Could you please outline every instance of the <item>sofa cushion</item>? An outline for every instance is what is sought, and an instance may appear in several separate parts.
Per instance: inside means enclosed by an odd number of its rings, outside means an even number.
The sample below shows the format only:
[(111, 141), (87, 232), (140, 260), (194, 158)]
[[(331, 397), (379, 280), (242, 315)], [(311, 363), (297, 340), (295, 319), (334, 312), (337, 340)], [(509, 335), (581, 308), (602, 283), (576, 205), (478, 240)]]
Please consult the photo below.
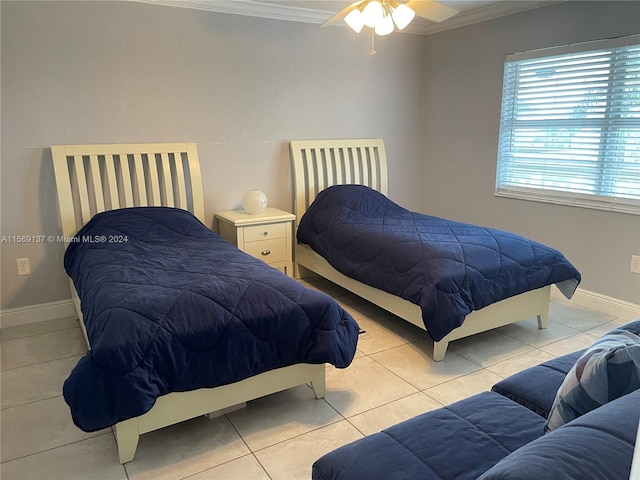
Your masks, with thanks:
[(543, 363), (512, 375), (494, 385), (492, 390), (528, 408), (542, 417), (547, 418), (559, 388), (566, 376), (583, 352), (581, 350)]
[(529, 480), (552, 479), (579, 479), (620, 480), (629, 478), (637, 429), (640, 418), (640, 389), (610, 402), (543, 436), (522, 447), (498, 463), (477, 480)]
[(640, 388), (640, 319), (613, 330), (602, 337), (583, 353), (569, 372), (558, 390), (545, 427), (545, 431), (551, 431), (568, 422), (621, 396)]
[(344, 446), (323, 456), (313, 464), (312, 475), (313, 480), (351, 480), (380, 478), (433, 480), (474, 479), (519, 447), (543, 435), (544, 420), (540, 416), (502, 396), (492, 392), (484, 392), (446, 407), (426, 413)]

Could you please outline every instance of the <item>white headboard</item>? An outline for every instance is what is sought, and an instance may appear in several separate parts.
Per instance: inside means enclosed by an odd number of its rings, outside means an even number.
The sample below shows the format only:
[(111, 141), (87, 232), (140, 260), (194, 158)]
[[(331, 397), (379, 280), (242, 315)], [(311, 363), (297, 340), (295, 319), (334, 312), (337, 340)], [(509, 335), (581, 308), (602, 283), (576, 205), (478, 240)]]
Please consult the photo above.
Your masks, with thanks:
[(345, 140), (307, 140), (291, 141), (290, 145), (294, 176), (294, 210), (297, 224), (319, 192), (330, 186), (344, 184), (359, 184), (368, 186), (386, 195), (388, 194), (388, 178), (385, 147), (382, 139), (347, 139)]
[(195, 143), (167, 143), (161, 144), (55, 145), (51, 147), (64, 236), (72, 236), (96, 213), (119, 208), (138, 206), (169, 206), (189, 210), (204, 223), (204, 204), (199, 162)]

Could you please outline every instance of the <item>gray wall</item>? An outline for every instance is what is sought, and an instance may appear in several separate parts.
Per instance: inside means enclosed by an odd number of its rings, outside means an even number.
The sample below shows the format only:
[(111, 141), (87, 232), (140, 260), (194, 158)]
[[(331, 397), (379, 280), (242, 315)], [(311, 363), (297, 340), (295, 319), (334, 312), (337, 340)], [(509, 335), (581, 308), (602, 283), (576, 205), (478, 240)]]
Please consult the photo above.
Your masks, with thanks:
[(622, 214), (495, 197), (494, 193), (504, 58), (509, 53), (617, 36), (640, 32), (640, 2), (593, 2), (566, 2), (428, 36), (425, 43), (424, 136), (425, 148), (421, 204), (422, 211), (463, 221), (483, 224), (520, 233), (560, 249), (583, 273), (582, 289), (640, 304), (640, 275), (629, 272), (631, 254), (640, 255), (640, 216)]
[[(49, 148), (51, 144), (197, 141), (202, 167), (207, 218), (212, 220), (215, 211), (238, 208), (245, 189), (259, 187), (265, 191), (272, 206), (290, 211), (292, 204), (288, 143), (290, 139), (384, 137), (391, 167), (390, 191), (397, 200), (417, 209), (419, 205), (422, 130), (423, 36), (404, 34), (377, 39), (377, 56), (369, 56), (369, 38), (344, 28), (321, 28), (317, 25), (247, 17), (129, 2), (1, 2), (1, 126), (1, 235), (60, 234), (53, 173)], [(62, 267), (63, 246), (58, 244), (22, 245), (2, 243), (2, 309), (69, 299), (69, 284)], [(33, 273), (27, 277), (17, 277), (15, 258), (30, 257)]]

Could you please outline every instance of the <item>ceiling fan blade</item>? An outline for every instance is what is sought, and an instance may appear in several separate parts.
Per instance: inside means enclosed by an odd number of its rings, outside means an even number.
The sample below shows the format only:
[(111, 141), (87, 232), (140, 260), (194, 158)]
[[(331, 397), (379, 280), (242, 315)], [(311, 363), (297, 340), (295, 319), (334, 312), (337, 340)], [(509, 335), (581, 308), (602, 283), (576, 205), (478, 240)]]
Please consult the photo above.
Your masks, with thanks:
[(337, 13), (331, 17), (321, 25), (322, 27), (327, 26), (335, 25), (340, 23), (349, 13), (362, 3), (363, 3), (367, 0), (358, 0), (342, 10)]
[(409, 0), (406, 5), (415, 11), (416, 15), (435, 22), (441, 22), (450, 18), (459, 13), (459, 10), (439, 3), (431, 0)]

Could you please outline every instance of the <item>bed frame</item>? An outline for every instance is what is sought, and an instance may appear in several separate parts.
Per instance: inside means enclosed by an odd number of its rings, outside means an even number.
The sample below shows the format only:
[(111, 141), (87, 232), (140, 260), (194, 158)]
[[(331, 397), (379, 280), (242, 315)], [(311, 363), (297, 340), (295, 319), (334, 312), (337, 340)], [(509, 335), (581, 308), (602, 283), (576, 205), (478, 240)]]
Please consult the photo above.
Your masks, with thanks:
[[(169, 143), (163, 144), (65, 145), (51, 146), (64, 237), (69, 240), (96, 213), (113, 209), (137, 206), (169, 206), (189, 210), (205, 225), (203, 192), (197, 151), (195, 143)], [(310, 384), (317, 399), (325, 396), (325, 365), (297, 364), (259, 374), (235, 383), (214, 388), (171, 393), (158, 398), (153, 408), (143, 415), (117, 423), (115, 427), (120, 463), (133, 460), (140, 435), (192, 418), (214, 412), (222, 414), (225, 410), (247, 401), (306, 383)], [(84, 325), (80, 301), (74, 285), (71, 281), (72, 298), (88, 348), (91, 348)]]
[[(326, 140), (292, 141), (290, 145), (294, 177), (294, 210), (297, 228), (304, 213), (320, 191), (332, 185), (349, 184), (359, 184), (368, 186), (388, 196), (387, 161), (382, 139), (352, 139), (348, 140)], [(535, 316), (541, 329), (547, 326), (551, 286), (547, 286), (503, 300), (469, 314), (462, 325), (434, 344), (433, 358), (439, 362), (444, 358), (449, 342)], [(390, 312), (421, 328), (426, 329), (419, 306), (401, 298), (355, 280), (337, 271), (322, 257), (306, 245), (297, 243), (295, 250), (295, 271), (298, 278), (305, 276), (307, 270), (322, 276)]]

